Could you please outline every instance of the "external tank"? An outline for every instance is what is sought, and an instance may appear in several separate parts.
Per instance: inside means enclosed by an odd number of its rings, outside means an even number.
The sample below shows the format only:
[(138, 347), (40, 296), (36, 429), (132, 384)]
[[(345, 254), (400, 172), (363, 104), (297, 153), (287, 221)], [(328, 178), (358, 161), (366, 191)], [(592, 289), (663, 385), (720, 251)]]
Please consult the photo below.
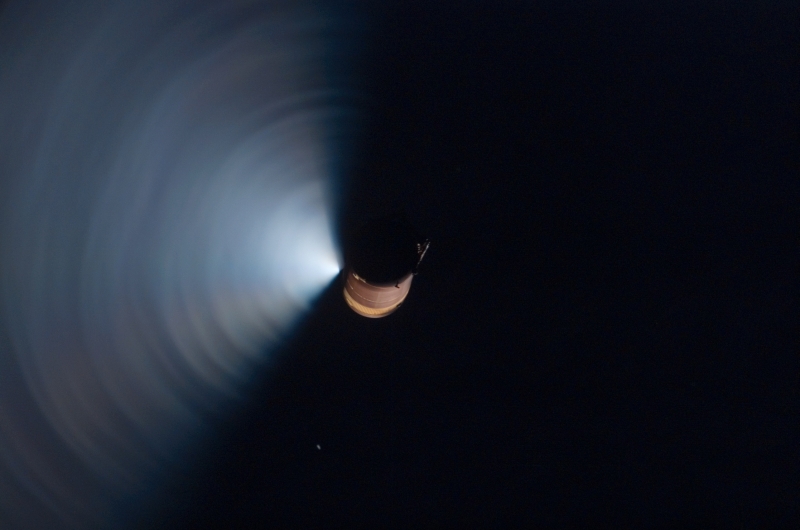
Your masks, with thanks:
[(374, 220), (368, 223), (358, 232), (346, 256), (346, 271), (344, 293), (345, 300), (352, 310), (360, 315), (370, 318), (379, 318), (387, 316), (397, 310), (405, 300), (409, 292), (413, 278), (417, 273), (418, 267), (428, 248), (430, 242), (421, 236), (406, 219), (399, 217)]

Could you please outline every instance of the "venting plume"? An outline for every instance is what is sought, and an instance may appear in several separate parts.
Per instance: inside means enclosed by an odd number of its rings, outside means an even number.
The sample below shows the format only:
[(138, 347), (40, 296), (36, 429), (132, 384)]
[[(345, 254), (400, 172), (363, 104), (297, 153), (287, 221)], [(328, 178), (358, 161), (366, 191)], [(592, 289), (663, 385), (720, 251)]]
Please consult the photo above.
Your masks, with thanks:
[(0, 258), (0, 528), (121, 528), (156, 492), (155, 487), (182, 466), (211, 423), (245, 397), (250, 380), (268, 365), (270, 346), (285, 336), (342, 267), (335, 237), (336, 201), (332, 194), (343, 161), (337, 156), (353, 122), (344, 64), (351, 46), (346, 29), (353, 24), (307, 3), (239, 1), (186, 3), (168, 0), (110, 3), (97, 1), (57, 3), (26, 0), (8, 3), (0, 13), (0, 192), (2, 223)]

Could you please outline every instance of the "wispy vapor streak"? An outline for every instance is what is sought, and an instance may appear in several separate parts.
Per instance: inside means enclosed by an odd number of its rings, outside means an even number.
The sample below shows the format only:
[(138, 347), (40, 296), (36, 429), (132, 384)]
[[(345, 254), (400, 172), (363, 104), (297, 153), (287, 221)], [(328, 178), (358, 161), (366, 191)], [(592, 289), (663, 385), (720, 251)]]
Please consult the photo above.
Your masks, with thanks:
[(304, 3), (200, 2), (190, 7), (162, 0), (109, 9), (105, 3), (11, 3), (0, 15), (0, 193), (2, 204), (0, 350), (0, 528), (74, 528), (119, 527), (156, 483), (182, 464), (194, 441), (207, 434), (207, 422), (240, 400), (251, 377), (266, 365), (270, 342), (280, 339), (339, 270), (339, 255), (334, 235), (335, 201), (332, 191), (342, 161), (336, 155), (353, 121), (342, 63), (349, 42), (341, 20)]

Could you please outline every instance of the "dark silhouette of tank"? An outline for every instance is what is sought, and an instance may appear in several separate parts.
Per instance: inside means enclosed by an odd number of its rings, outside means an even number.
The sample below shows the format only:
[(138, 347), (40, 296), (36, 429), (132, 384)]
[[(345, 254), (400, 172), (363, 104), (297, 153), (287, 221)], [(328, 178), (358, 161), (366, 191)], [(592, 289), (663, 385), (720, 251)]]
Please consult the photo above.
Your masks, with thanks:
[(429, 240), (422, 237), (404, 217), (391, 217), (371, 221), (362, 227), (355, 237), (346, 254), (346, 274), (343, 294), (346, 302), (356, 313), (369, 318), (379, 318), (387, 316), (399, 308), (408, 295), (412, 281), (429, 246)]

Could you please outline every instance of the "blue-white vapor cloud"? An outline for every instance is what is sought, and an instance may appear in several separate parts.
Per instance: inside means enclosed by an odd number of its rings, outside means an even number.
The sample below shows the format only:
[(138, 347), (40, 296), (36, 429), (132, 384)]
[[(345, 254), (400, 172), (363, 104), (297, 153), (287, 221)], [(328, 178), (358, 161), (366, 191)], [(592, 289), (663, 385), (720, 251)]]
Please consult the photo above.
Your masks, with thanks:
[(193, 441), (209, 433), (206, 418), (222, 415), (246, 393), (247, 382), (262, 368), (271, 342), (281, 339), (341, 268), (334, 234), (335, 202), (332, 190), (342, 160), (337, 156), (352, 119), (343, 66), (349, 40), (339, 20), (309, 4), (242, 1), (184, 3), (164, 0), (109, 7), (106, 2), (11, 2), (0, 15), (0, 153), (2, 217), (0, 247), (0, 528), (97, 528), (122, 526), (140, 499), (144, 506), (154, 484), (179, 467)]

